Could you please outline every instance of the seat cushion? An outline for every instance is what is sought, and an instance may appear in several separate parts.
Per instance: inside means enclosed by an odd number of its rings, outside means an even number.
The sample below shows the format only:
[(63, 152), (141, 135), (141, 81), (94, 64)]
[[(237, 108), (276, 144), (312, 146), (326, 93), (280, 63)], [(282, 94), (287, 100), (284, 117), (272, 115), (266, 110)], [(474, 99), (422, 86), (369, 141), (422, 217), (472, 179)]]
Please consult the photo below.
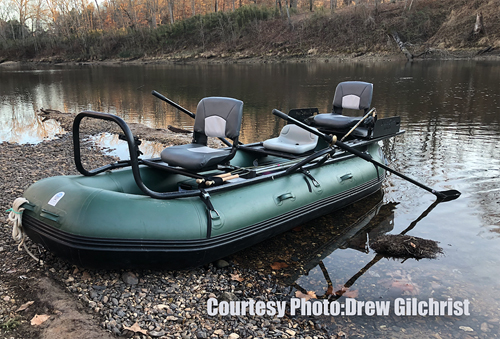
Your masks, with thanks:
[(312, 150), (316, 147), (318, 138), (317, 136), (295, 125), (290, 124), (283, 127), (279, 137), (267, 140), (263, 142), (263, 146), (268, 149), (273, 150), (295, 154), (301, 154)]
[(338, 114), (328, 113), (320, 114), (314, 116), (314, 121), (315, 125), (320, 127), (327, 128), (331, 128), (337, 130), (342, 130), (349, 129), (355, 126), (356, 124), (362, 117), (351, 117)]
[(171, 166), (177, 166), (194, 171), (199, 171), (205, 168), (213, 167), (222, 162), (230, 155), (230, 149), (215, 149), (199, 144), (188, 144), (184, 145), (180, 145), (168, 147), (161, 152), (161, 159)]

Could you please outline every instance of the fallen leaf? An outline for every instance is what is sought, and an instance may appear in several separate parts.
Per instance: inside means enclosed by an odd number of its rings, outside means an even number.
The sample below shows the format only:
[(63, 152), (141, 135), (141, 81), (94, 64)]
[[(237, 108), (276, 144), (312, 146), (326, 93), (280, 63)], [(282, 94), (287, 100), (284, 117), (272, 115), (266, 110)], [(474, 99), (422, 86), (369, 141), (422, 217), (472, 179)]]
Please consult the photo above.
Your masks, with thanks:
[(289, 265), (284, 262), (274, 262), (274, 263), (270, 265), (273, 270), (280, 270), (280, 269), (288, 267), (288, 266)]
[(31, 320), (31, 325), (34, 326), (38, 326), (42, 324), (44, 322), (50, 318), (50, 316), (45, 314), (44, 315), (40, 315), (36, 314)]
[(302, 298), (306, 300), (306, 301), (312, 299), (317, 299), (317, 297), (314, 291), (307, 291), (307, 294), (305, 294), (300, 291), (296, 291), (295, 296), (298, 298)]
[(145, 335), (147, 335), (147, 330), (145, 330), (141, 329), (137, 322), (130, 327), (124, 326), (122, 327), (126, 330), (128, 330), (136, 333), (139, 332)]
[(85, 270), (82, 274), (82, 280), (86, 281), (87, 280), (91, 279), (91, 275), (86, 271)]
[(231, 276), (231, 280), (237, 281), (241, 282), (245, 280), (238, 274), (230, 274)]
[(16, 311), (16, 312), (20, 312), (25, 310), (31, 305), (35, 302), (33, 301), (29, 301), (19, 307)]
[(343, 293), (343, 296), (350, 298), (357, 298), (359, 294), (359, 291), (357, 290), (348, 290)]

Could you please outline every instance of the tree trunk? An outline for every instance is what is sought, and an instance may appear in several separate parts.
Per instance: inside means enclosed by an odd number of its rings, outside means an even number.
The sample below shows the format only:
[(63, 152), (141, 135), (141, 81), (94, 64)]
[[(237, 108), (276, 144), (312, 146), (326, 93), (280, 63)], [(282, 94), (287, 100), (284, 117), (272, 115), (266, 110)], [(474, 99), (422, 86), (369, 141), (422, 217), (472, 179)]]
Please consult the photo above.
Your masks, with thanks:
[(293, 23), (292, 25), (289, 9), (288, 0), (285, 0), (286, 9), (288, 21), (290, 28), (293, 29)]
[(484, 28), (483, 17), (481, 12), (478, 12), (476, 18), (476, 22), (475, 22), (473, 34), (476, 35), (485, 33)]
[(336, 9), (337, 5), (337, 0), (330, 0), (330, 9), (332, 12)]
[(393, 38), (396, 42), (401, 51), (403, 52), (409, 61), (413, 60), (414, 57), (408, 50), (404, 45), (405, 44), (401, 41), (397, 32), (393, 32), (392, 35)]
[(173, 0), (169, 0), (168, 3), (168, 8), (169, 12), (170, 22), (172, 24), (175, 22), (174, 17), (174, 5)]

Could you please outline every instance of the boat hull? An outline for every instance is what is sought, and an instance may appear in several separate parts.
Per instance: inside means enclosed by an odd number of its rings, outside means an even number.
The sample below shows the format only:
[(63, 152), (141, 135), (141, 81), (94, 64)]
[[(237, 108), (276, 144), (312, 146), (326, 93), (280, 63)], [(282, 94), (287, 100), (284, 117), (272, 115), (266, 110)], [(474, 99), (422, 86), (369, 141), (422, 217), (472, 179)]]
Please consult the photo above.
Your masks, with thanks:
[[(247, 185), (235, 185), (225, 190), (210, 192), (210, 201), (217, 212), (211, 214), (216, 217), (209, 221), (206, 205), (199, 196), (165, 200), (154, 199), (140, 194), (134, 187), (129, 168), (91, 177), (75, 176), (55, 177), (42, 180), (36, 183), (25, 192), (25, 198), (29, 200), (23, 218), (23, 226), (28, 236), (54, 254), (78, 266), (96, 268), (129, 268), (180, 269), (202, 265), (224, 257), (288, 230), (303, 223), (348, 205), (379, 190), (385, 175), (384, 171), (357, 157), (346, 157), (346, 159), (332, 162), (310, 170), (310, 174), (317, 181), (316, 186), (301, 172)], [(367, 146), (366, 150), (376, 161), (385, 161), (377, 143)], [(157, 183), (162, 174), (155, 170), (143, 166), (142, 176)], [(168, 187), (179, 180), (179, 176), (170, 175), (162, 185)]]

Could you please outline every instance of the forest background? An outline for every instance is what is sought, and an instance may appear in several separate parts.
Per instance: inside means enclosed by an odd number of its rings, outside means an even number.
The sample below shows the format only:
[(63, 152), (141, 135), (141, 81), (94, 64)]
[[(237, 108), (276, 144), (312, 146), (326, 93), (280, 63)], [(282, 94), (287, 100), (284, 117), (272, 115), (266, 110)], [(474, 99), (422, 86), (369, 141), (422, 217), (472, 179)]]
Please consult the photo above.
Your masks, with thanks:
[(399, 52), (396, 40), (400, 39), (400, 48), (411, 50), (411, 56), (442, 56), (454, 51), (472, 51), (476, 54), (496, 52), (500, 47), (500, 0), (249, 0), (0, 0), (0, 62), (25, 60), (58, 62), (71, 60), (82, 61), (149, 58), (190, 59), (220, 57), (224, 58), (275, 57), (284, 58), (310, 56), (346, 55), (353, 57), (367, 54), (380, 55)]

